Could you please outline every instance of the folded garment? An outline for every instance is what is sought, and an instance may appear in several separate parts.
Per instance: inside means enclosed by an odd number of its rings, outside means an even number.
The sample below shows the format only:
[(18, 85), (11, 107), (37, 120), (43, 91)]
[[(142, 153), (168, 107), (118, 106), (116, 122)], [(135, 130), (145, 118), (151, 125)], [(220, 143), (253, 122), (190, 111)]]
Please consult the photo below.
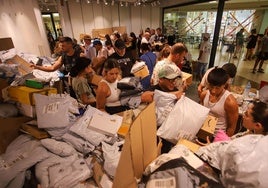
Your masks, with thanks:
[(122, 90), (120, 94), (119, 98), (131, 96), (141, 94), (142, 90), (140, 89), (136, 89), (132, 90)]
[(127, 77), (125, 78), (124, 78), (118, 81), (117, 86), (118, 89), (123, 90), (129, 90), (141, 88), (140, 89), (142, 88), (140, 81), (140, 79), (136, 77)]
[(49, 154), (47, 150), (42, 146), (41, 147), (40, 141), (31, 138), (30, 136), (26, 135), (21, 135), (10, 144), (7, 149), (5, 153), (0, 156), (0, 187), (6, 187), (11, 180), (15, 178), (18, 174), (25, 171), (29, 168), (36, 164), (36, 163), (45, 159), (49, 156)]

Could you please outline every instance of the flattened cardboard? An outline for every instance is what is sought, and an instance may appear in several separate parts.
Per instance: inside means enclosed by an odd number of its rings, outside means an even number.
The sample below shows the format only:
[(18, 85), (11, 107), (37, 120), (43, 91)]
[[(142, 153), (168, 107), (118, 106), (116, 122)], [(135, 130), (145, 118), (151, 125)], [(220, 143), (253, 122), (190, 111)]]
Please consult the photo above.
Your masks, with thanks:
[(185, 139), (180, 139), (177, 144), (180, 144), (185, 146), (189, 149), (194, 153), (198, 151), (200, 147), (201, 146), (197, 144)]
[(133, 110), (126, 110), (128, 111), (121, 112), (116, 115), (118, 115), (122, 117), (123, 117), (123, 119), (122, 124), (117, 133), (120, 136), (124, 138), (125, 138), (127, 134), (129, 131), (130, 125), (132, 124), (133, 120), (134, 114)]
[(33, 69), (30, 65), (32, 65), (25, 60), (19, 56), (17, 55), (16, 55), (8, 62), (14, 63), (19, 65), (18, 68), (18, 69), (21, 74), (21, 75), (25, 75), (31, 73)]
[(28, 117), (20, 116), (22, 117), (3, 118), (0, 118), (0, 154), (5, 152), (6, 149), (9, 144), (17, 137), (18, 137), (19, 133), (20, 126), (24, 123), (32, 119)]
[(187, 72), (182, 72), (182, 80), (185, 81), (186, 81), (187, 85), (191, 85), (192, 83), (192, 74), (186, 73)]
[(198, 138), (206, 141), (207, 136), (211, 138), (213, 135), (215, 131), (215, 129), (217, 122), (217, 118), (211, 115), (208, 115), (208, 116), (201, 128), (197, 134), (197, 136)]

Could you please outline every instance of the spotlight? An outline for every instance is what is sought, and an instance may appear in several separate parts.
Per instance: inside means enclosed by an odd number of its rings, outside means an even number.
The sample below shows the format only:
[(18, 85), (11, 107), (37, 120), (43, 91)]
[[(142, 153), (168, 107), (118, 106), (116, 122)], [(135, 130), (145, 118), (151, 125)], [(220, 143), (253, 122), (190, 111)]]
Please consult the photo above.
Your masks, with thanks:
[(92, 2), (89, 0), (87, 0), (87, 3), (90, 4)]

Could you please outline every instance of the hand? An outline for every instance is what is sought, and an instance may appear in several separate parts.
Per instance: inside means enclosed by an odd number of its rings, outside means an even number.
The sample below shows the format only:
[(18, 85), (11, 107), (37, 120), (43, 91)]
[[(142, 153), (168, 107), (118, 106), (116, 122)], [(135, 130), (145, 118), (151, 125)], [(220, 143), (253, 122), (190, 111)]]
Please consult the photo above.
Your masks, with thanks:
[(142, 93), (141, 98), (141, 102), (151, 103), (153, 100), (154, 92), (150, 91), (145, 91), (147, 92)]
[(182, 91), (177, 91), (173, 93), (177, 98), (178, 99), (182, 98), (180, 97), (185, 93)]
[(34, 69), (37, 69), (37, 65), (33, 64), (31, 64), (30, 67)]

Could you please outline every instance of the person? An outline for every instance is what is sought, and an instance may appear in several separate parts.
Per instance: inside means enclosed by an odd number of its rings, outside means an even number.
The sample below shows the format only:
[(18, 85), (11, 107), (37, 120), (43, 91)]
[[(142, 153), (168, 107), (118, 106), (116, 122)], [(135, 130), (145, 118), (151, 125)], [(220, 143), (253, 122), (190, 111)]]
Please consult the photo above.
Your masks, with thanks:
[(91, 40), (92, 40), (90, 35), (84, 35), (84, 39), (83, 37), (85, 45), (84, 48), (84, 54), (83, 52), (82, 57), (85, 57), (92, 60), (92, 59), (96, 57), (96, 50), (91, 44)]
[(84, 57), (81, 57), (76, 60), (77, 62), (75, 66), (71, 69), (70, 75), (72, 78), (72, 87), (75, 93), (75, 95), (78, 101), (79, 102), (86, 105), (96, 106), (96, 100), (92, 90), (88, 83), (88, 76), (93, 73), (93, 71), (91, 67), (91, 60)]
[[(232, 63), (227, 63), (222, 66), (222, 67), (226, 72), (228, 74), (228, 78), (229, 77), (227, 82), (226, 85), (225, 89), (229, 90), (230, 92), (230, 87), (237, 72), (237, 67)], [(208, 74), (214, 69), (218, 67), (216, 66), (217, 67), (213, 67), (207, 70), (200, 83), (198, 86), (198, 92), (200, 97), (201, 92), (202, 94), (203, 89), (207, 88), (208, 86), (208, 80), (207, 82)]]
[(255, 62), (252, 73), (255, 73), (256, 71), (257, 66), (259, 65), (258, 70), (257, 72), (262, 73), (264, 73), (264, 70), (262, 68), (264, 61), (268, 59), (268, 29), (266, 29), (265, 34), (262, 39), (261, 41), (260, 50), (260, 51)]
[(141, 55), (140, 59), (145, 62), (145, 63), (147, 66), (149, 71), (149, 75), (141, 80), (141, 83), (143, 87), (144, 90), (148, 89), (151, 85), (151, 78), (155, 64), (156, 64), (156, 59), (157, 59), (156, 55), (152, 52), (151, 52), (148, 44), (147, 43), (143, 43), (142, 45), (141, 43), (141, 50), (143, 55)]
[(211, 45), (209, 41), (210, 36), (209, 33), (204, 33), (203, 36), (203, 41), (201, 43), (199, 51), (198, 62), (198, 73), (200, 81), (201, 81), (203, 76), (204, 76), (208, 62), (209, 62), (209, 58), (211, 50)]
[[(159, 81), (157, 85), (151, 86), (148, 90), (148, 91), (152, 91), (159, 90), (165, 92), (171, 93), (175, 95), (177, 99), (181, 99), (180, 98), (183, 94), (183, 92), (178, 90), (175, 83), (182, 80), (181, 76), (181, 72), (179, 68), (176, 65), (172, 64), (166, 64), (160, 68), (158, 73)], [(170, 142), (162, 138), (161, 137), (162, 143), (161, 153), (166, 153), (170, 151), (170, 149), (175, 145)]]
[(164, 35), (162, 33), (162, 29), (160, 28), (158, 28), (157, 27), (156, 32), (155, 34), (151, 36), (150, 41), (151, 42), (149, 43), (158, 42), (164, 43), (165, 41)]
[(95, 48), (97, 52), (97, 57), (92, 60), (93, 64), (92, 62), (92, 67), (97, 74), (100, 75), (101, 75), (101, 69), (104, 62), (108, 57), (108, 51), (105, 47), (104, 49), (100, 40), (96, 39), (95, 41), (94, 39), (93, 45)]
[(256, 47), (257, 39), (258, 38), (256, 29), (252, 29), (251, 31), (251, 35), (248, 37), (248, 41), (247, 46), (246, 45), (247, 50), (244, 60), (244, 61), (248, 60), (252, 60), (250, 59), (252, 58), (255, 47)]
[(108, 57), (112, 55), (114, 52), (115, 54), (115, 51), (112, 45), (112, 42), (110, 40), (106, 40), (105, 43), (105, 48), (107, 49), (108, 53)]
[(117, 88), (117, 84), (120, 72), (120, 66), (116, 59), (109, 58), (104, 62), (103, 78), (99, 84), (97, 89), (96, 98), (97, 108), (110, 114), (113, 114), (118, 113), (124, 111), (128, 109), (129, 108), (125, 106), (121, 106), (120, 99), (119, 101), (119, 96), (121, 91)]
[(131, 74), (132, 65), (133, 66), (135, 62), (135, 60), (132, 56), (131, 53), (126, 51), (126, 47), (125, 43), (121, 39), (117, 39), (115, 42), (115, 53), (108, 57), (114, 59), (116, 59), (120, 67), (121, 73), (122, 78), (126, 77), (130, 77), (134, 75)]
[(131, 46), (130, 49), (133, 57), (136, 58), (137, 58), (137, 38), (134, 32), (131, 32), (130, 35)]
[(231, 137), (234, 133), (236, 129), (236, 126), (238, 118), (238, 105), (235, 98), (234, 97), (229, 91), (225, 89), (225, 86), (228, 80), (228, 75), (224, 69), (220, 68), (214, 68), (208, 75), (207, 82), (208, 80), (208, 90), (206, 90), (202, 92), (200, 98), (201, 104), (210, 109), (210, 114), (214, 116), (218, 119), (215, 130), (215, 134), (220, 130), (221, 130), (225, 131), (228, 136)]
[(62, 56), (60, 56), (52, 66), (44, 66), (36, 65), (32, 64), (31, 67), (34, 67), (32, 68), (37, 69), (48, 72), (52, 72), (57, 70), (61, 68), (64, 64), (64, 69), (62, 70), (63, 74), (67, 75), (70, 71), (72, 67), (76, 64), (76, 59), (80, 57), (82, 54), (81, 49), (79, 49), (75, 50), (73, 47), (73, 42), (71, 38), (69, 37), (63, 37), (60, 41), (62, 44), (62, 52), (63, 52)]
[(162, 60), (157, 63), (156, 64), (154, 69), (153, 72), (151, 83), (154, 85), (158, 84), (159, 79), (158, 77), (158, 73), (162, 66), (169, 63), (176, 65), (178, 67), (182, 66), (182, 64), (184, 60), (184, 58), (188, 51), (186, 46), (182, 43), (177, 43), (171, 47), (171, 51), (168, 57), (167, 58)]
[(62, 56), (63, 53), (62, 48), (62, 43), (59, 41), (57, 41), (55, 45), (54, 52), (53, 50), (54, 53), (52, 55), (53, 58), (57, 59), (61, 56)]
[(161, 61), (165, 59), (169, 56), (171, 51), (171, 47), (169, 45), (165, 45), (161, 51), (160, 52), (158, 56), (158, 61)]
[(150, 37), (150, 33), (149, 32), (145, 32), (141, 40), (141, 44), (144, 43), (149, 43)]
[(243, 31), (244, 33), (244, 28), (239, 29), (241, 30), (236, 34), (236, 46), (233, 58), (237, 58), (237, 53), (239, 53), (240, 55), (241, 51), (242, 47), (243, 47), (244, 40)]

